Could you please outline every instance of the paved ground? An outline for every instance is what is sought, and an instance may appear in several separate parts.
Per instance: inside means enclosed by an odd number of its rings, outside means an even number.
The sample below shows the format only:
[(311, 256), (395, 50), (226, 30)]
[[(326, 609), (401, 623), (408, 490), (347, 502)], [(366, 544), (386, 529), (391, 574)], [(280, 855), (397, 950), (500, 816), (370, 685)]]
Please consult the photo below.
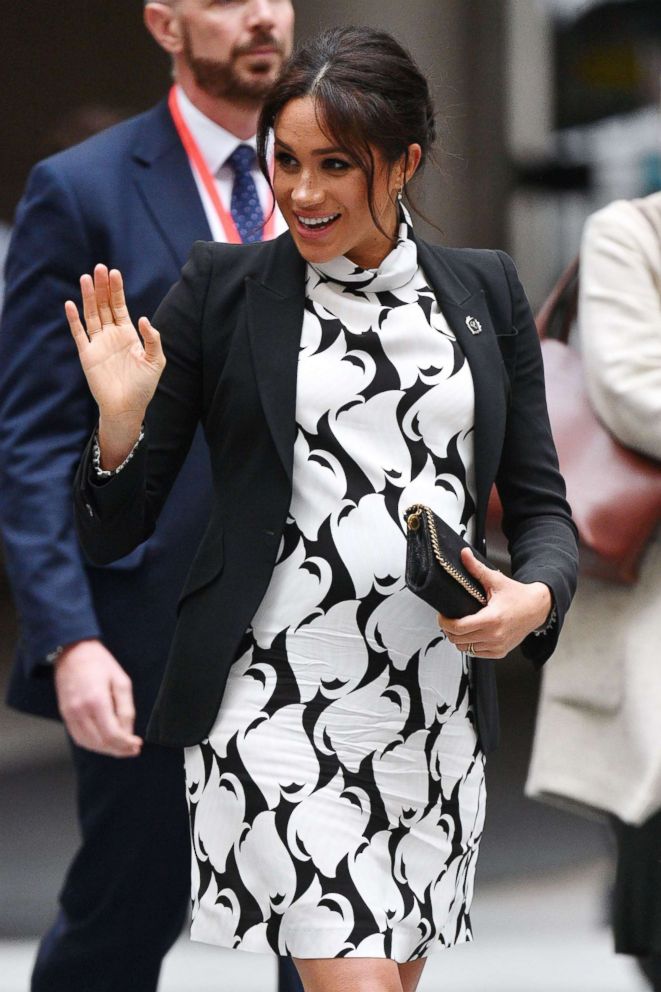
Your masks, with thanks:
[[(493, 883), (484, 887), (476, 896), (474, 916), (476, 943), (436, 954), (428, 961), (419, 992), (643, 992), (644, 988), (630, 960), (612, 955), (608, 933), (599, 922), (606, 864), (598, 862), (581, 870), (512, 883)], [(160, 992), (275, 992), (275, 970), (269, 957), (224, 951), (191, 943), (183, 937), (166, 960)], [(34, 941), (0, 941), (0, 987), (3, 992), (27, 992), (30, 966), (36, 945)]]

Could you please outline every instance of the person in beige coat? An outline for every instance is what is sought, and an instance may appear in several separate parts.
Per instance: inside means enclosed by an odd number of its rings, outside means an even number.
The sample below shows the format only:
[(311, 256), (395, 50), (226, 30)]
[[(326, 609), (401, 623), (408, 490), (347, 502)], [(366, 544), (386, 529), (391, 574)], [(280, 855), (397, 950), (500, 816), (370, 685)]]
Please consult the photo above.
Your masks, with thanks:
[[(583, 576), (552, 663), (545, 670), (526, 795), (571, 807), (578, 812), (603, 814), (614, 824), (619, 848), (614, 903), (615, 950), (636, 956), (653, 989), (661, 990), (661, 530), (660, 526), (645, 555), (637, 584), (625, 587)], [(579, 334), (590, 398), (599, 417), (620, 443), (661, 461), (661, 191), (643, 199), (613, 202), (587, 221), (581, 248)]]

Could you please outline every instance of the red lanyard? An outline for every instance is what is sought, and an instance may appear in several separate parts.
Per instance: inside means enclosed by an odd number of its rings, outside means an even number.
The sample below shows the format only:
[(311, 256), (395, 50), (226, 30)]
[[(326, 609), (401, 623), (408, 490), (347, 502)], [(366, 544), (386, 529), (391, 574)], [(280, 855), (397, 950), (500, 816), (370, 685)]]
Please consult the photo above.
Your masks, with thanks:
[[(168, 98), (168, 106), (176, 129), (192, 166), (198, 175), (215, 209), (226, 236), (227, 242), (240, 245), (242, 241), (230, 211), (222, 203), (215, 180), (211, 173), (196, 141), (182, 116), (177, 97), (176, 86), (172, 86)], [(275, 237), (275, 211), (271, 210), (263, 229), (262, 240), (269, 240)]]

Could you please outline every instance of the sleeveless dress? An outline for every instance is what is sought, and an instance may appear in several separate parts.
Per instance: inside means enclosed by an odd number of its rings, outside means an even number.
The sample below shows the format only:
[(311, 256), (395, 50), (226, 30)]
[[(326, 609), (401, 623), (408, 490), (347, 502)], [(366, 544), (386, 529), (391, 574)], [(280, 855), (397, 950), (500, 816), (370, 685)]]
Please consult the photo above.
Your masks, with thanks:
[(305, 311), (299, 355), (292, 501), (272, 579), (230, 673), (219, 714), (207, 741), (186, 749), (185, 762), (192, 842), (192, 939), (239, 949), (305, 958), (388, 957), (402, 963), (472, 938), (469, 913), (485, 806), (484, 759), (479, 748), (469, 694), (469, 660), (440, 632), (435, 611), (405, 589), (405, 510), (412, 502), (425, 502), (470, 541), (474, 524), (473, 385), (469, 367), (420, 270), (407, 216), (403, 216), (397, 244), (377, 270), (362, 270), (343, 257), (307, 269)]

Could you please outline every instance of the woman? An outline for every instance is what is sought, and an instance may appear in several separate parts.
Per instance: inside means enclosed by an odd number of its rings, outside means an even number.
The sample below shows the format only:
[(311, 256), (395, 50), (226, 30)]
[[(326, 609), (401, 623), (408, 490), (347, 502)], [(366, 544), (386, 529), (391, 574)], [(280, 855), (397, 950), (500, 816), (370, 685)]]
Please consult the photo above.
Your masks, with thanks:
[[(610, 816), (615, 826), (618, 846), (617, 872), (613, 904), (616, 951), (636, 956), (654, 989), (661, 990), (661, 738), (658, 731), (661, 711), (661, 680), (658, 657), (661, 634), (661, 530), (657, 530), (643, 561), (638, 582), (625, 588), (595, 579), (583, 579), (555, 661), (545, 674), (527, 788), (530, 797), (559, 801), (579, 811)], [(598, 415), (619, 441), (661, 462), (661, 192), (639, 200), (614, 202), (589, 218), (581, 247), (580, 338), (590, 396)]]
[[(426, 81), (405, 51), (387, 33), (350, 28), (333, 30), (297, 51), (264, 109), (258, 134), (263, 168), (269, 133), (275, 133), (274, 193), (291, 231), (272, 243), (244, 247), (197, 244), (183, 273), (154, 318), (165, 340), (166, 365), (156, 329), (142, 317), (138, 342), (125, 308), (119, 273), (101, 267), (81, 280), (87, 335), (71, 302), (65, 307), (100, 414), (98, 440), (91, 442), (76, 483), (77, 514), (83, 543), (94, 561), (118, 557), (150, 532), (200, 417), (209, 443), (217, 492), (209, 526), (181, 598), (178, 631), (150, 731), (152, 740), (185, 747), (193, 849), (193, 938), (227, 946), (293, 955), (307, 992), (415, 990), (426, 954), (471, 938), (469, 911), (484, 810), (484, 753), (496, 744), (497, 724), (493, 663), (518, 643), (539, 664), (551, 653), (573, 592), (576, 566), (575, 536), (548, 426), (539, 349), (533, 321), (510, 259), (499, 253), (435, 249), (415, 238), (400, 196), (429, 153), (434, 137), (433, 110)], [(468, 620), (443, 619), (404, 588), (404, 510), (415, 501), (427, 503), (482, 550), (486, 504), (493, 480), (498, 480), (513, 557), (513, 580), (485, 567), (466, 551), (467, 564), (488, 590), (489, 605)]]

